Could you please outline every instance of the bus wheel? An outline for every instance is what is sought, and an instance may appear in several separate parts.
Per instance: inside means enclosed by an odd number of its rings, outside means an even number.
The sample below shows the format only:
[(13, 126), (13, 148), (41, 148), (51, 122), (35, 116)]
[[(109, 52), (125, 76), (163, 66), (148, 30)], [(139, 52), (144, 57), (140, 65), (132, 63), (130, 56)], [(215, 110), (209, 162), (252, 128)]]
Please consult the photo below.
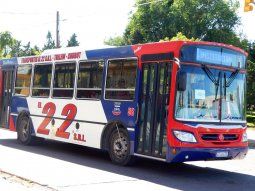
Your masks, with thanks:
[(116, 164), (126, 166), (124, 165), (129, 165), (131, 164), (133, 160), (131, 155), (130, 154), (130, 142), (129, 138), (128, 133), (125, 129), (121, 128), (117, 128), (111, 133), (109, 143), (109, 154), (112, 161), (112, 162)]
[(17, 138), (20, 143), (24, 145), (32, 145), (35, 141), (35, 137), (31, 135), (32, 130), (30, 118), (28, 116), (24, 115), (22, 116), (20, 116), (17, 123), (17, 133), (18, 137)]

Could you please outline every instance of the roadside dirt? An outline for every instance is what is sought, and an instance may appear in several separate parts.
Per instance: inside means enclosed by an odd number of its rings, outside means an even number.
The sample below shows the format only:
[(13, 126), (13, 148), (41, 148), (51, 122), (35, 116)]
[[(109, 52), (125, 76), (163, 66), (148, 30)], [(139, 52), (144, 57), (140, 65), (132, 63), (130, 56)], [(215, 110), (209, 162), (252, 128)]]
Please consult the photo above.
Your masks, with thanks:
[(29, 190), (33, 190), (48, 191), (56, 191), (55, 189), (51, 188), (46, 185), (42, 185), (38, 183), (32, 181), (15, 175), (5, 172), (0, 169), (0, 178), (5, 180), (11, 183), (19, 184), (25, 187)]

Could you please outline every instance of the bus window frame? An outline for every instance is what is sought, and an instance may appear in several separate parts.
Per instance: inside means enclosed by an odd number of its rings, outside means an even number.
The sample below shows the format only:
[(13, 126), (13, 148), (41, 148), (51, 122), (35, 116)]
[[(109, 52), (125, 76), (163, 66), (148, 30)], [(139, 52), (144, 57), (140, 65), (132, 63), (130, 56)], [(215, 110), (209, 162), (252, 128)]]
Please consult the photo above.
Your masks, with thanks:
[[(77, 62), (76, 60), (72, 60), (70, 61), (64, 61), (54, 62), (53, 67), (53, 73), (51, 85), (51, 89), (50, 92), (51, 90), (50, 98), (53, 99), (63, 99), (70, 100), (74, 99), (75, 91), (76, 82), (77, 68)], [(54, 88), (55, 71), (56, 65), (65, 64), (69, 64), (67, 63), (71, 63), (75, 64), (75, 70), (74, 75), (75, 73), (74, 80), (73, 88)], [(67, 89), (73, 89), (73, 93), (72, 97), (54, 97), (53, 95), (54, 89), (62, 89), (60, 90)]]
[[(104, 86), (103, 99), (107, 101), (124, 102), (132, 102), (136, 101), (136, 94), (138, 90), (137, 83), (140, 83), (138, 82), (137, 82), (139, 67), (139, 61), (138, 57), (126, 57), (122, 58), (117, 58), (107, 59), (106, 64), (105, 71)], [(107, 89), (106, 87), (108, 71), (109, 63), (111, 61), (115, 60), (113, 61), (122, 60), (136, 60), (136, 75), (135, 84), (134, 95), (134, 99), (130, 100), (113, 99), (106, 99), (105, 94), (106, 96), (106, 89)]]
[[(15, 74), (13, 92), (13, 96), (18, 97), (30, 97), (31, 95), (31, 87), (33, 72), (33, 64), (19, 64), (16, 69)], [(18, 87), (16, 86), (16, 82), (17, 78), (18, 70), (20, 66), (31, 66), (31, 71), (30, 82), (30, 86), (25, 88), (25, 89), (29, 89), (29, 93), (28, 95), (24, 95), (15, 93), (16, 88), (21, 89), (22, 89), (22, 87)]]
[[(103, 83), (104, 79), (104, 71), (106, 67), (105, 62), (106, 64), (105, 60), (101, 59), (94, 59), (96, 60), (92, 59), (94, 60), (79, 60), (77, 65), (76, 76), (75, 92), (75, 96), (74, 96), (76, 100), (83, 100), (98, 101), (103, 100), (101, 99), (105, 96), (103, 96), (104, 82)], [(104, 66), (103, 67), (102, 75), (101, 88), (101, 94), (100, 99), (96, 98), (79, 98), (77, 97), (78, 87), (78, 81), (80, 65), (81, 62), (87, 62), (85, 63), (94, 62), (102, 62)], [(97, 89), (95, 88), (84, 88), (87, 89)], [(78, 88), (81, 89), (83, 88)]]
[[(52, 85), (53, 70), (53, 64), (54, 66), (53, 62), (50, 62), (46, 63), (37, 63), (33, 64), (32, 75), (31, 89), (30, 96), (33, 98), (49, 98), (51, 97), (52, 89), (53, 88), (51, 88), (53, 84)], [(34, 85), (34, 74), (35, 74), (34, 70), (35, 66), (37, 66), (38, 65), (51, 65), (52, 67), (51, 75), (50, 88), (35, 88), (36, 89), (48, 89), (50, 90), (49, 95), (50, 96), (33, 96), (33, 92), (32, 92), (34, 88), (33, 87)]]

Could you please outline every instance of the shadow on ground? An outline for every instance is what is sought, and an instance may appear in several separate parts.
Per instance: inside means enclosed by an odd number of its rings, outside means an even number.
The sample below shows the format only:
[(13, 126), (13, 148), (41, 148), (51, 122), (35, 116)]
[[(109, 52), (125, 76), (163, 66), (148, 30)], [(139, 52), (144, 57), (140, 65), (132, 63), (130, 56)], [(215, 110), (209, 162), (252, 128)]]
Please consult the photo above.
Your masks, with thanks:
[(142, 159), (138, 160), (135, 166), (129, 167), (122, 167), (112, 164), (106, 152), (104, 152), (80, 146), (57, 142), (47, 141), (44, 144), (36, 146), (27, 146), (19, 145), (15, 139), (0, 139), (0, 145), (38, 154), (85, 166), (118, 174), (134, 178), (143, 180), (171, 188), (187, 191), (209, 191), (216, 190), (225, 191), (229, 190), (234, 191), (247, 190), (254, 190), (255, 186), (255, 177), (250, 175), (227, 171), (210, 168), (204, 168), (189, 164), (182, 164), (176, 165), (160, 162)]

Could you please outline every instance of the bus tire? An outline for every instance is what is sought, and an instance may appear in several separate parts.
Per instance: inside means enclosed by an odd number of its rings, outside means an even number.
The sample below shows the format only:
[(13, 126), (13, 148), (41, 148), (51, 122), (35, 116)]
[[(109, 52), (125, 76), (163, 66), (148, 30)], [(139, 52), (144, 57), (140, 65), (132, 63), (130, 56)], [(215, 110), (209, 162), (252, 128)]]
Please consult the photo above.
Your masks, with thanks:
[(110, 136), (109, 143), (109, 150), (108, 150), (110, 158), (111, 158), (112, 162), (118, 165), (126, 166), (129, 165), (133, 164), (134, 159), (133, 158), (130, 154), (130, 141), (128, 133), (124, 128), (119, 128), (113, 130)]
[(33, 145), (36, 141), (36, 137), (32, 136), (32, 130), (31, 121), (29, 117), (30, 116), (25, 115), (21, 115), (18, 119), (17, 124), (17, 136), (18, 142), (24, 145)]

